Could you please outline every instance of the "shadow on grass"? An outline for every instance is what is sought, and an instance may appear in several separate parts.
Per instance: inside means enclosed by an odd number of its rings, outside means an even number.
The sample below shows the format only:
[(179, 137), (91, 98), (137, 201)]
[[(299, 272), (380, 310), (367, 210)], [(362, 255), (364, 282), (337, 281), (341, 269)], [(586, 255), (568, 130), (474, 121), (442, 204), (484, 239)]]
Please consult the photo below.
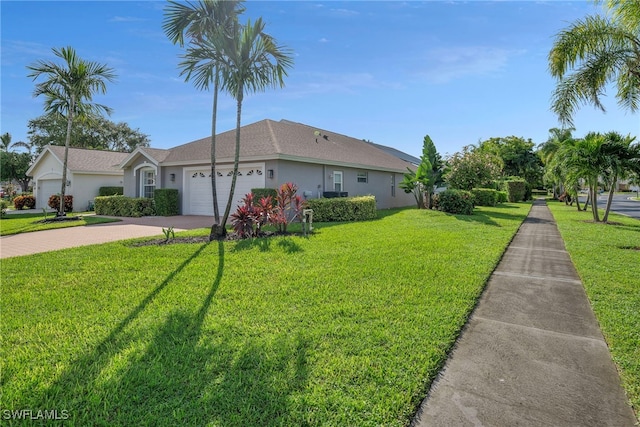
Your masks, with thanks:
[[(282, 425), (291, 415), (292, 395), (302, 392), (307, 383), (307, 355), (309, 344), (301, 335), (291, 337), (285, 333), (266, 339), (259, 335), (240, 335), (222, 320), (206, 322), (223, 277), (225, 264), (225, 242), (218, 242), (218, 267), (199, 308), (178, 303), (165, 314), (152, 312), (151, 303), (169, 284), (179, 285), (179, 274), (212, 243), (204, 244), (174, 270), (121, 321), (101, 343), (78, 359), (51, 385), (40, 394), (38, 402), (24, 402), (26, 407), (66, 409), (74, 425), (113, 425), (118, 426), (141, 425), (165, 426), (184, 425)], [(137, 319), (152, 318), (158, 315), (163, 316), (162, 322), (157, 328)], [(156, 329), (150, 333), (148, 327)]]
[(493, 207), (491, 211), (482, 211), (475, 209), (473, 215), (450, 215), (459, 220), (467, 222), (476, 222), (497, 227), (502, 227), (496, 220), (500, 219), (502, 220), (521, 221), (527, 218), (520, 215), (515, 215), (507, 212), (508, 209), (513, 209), (516, 207), (505, 205), (497, 205), (499, 206)]

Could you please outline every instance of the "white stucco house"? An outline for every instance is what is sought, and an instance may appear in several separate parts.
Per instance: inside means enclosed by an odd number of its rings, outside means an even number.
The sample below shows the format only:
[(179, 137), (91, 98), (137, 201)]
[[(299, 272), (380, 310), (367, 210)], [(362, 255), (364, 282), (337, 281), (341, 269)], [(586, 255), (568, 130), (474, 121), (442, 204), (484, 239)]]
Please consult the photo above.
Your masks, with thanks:
[[(402, 153), (405, 158), (392, 154), (392, 149), (326, 130), (286, 120), (276, 121), (266, 119), (242, 127), (239, 170), (233, 199), (236, 204), (253, 188), (277, 188), (283, 183), (292, 182), (298, 185), (298, 194), (307, 198), (317, 198), (335, 192), (350, 195), (375, 195), (378, 208), (402, 207), (415, 204), (413, 197), (398, 187), (408, 167), (415, 169), (416, 158)], [(138, 148), (124, 158), (120, 165), (124, 173), (124, 194), (131, 197), (152, 197), (155, 188), (173, 188), (179, 191), (181, 213), (187, 215), (213, 215), (211, 184), (210, 138), (208, 137), (168, 149)], [(235, 146), (235, 129), (217, 135), (216, 166), (218, 201), (222, 213), (226, 205), (232, 177)]]
[[(99, 188), (105, 186), (123, 186), (124, 171), (119, 167), (123, 160), (127, 157), (129, 153), (73, 148), (69, 148), (68, 156), (67, 179), (65, 194), (73, 196), (73, 203), (74, 211), (82, 211), (87, 210), (89, 204), (98, 194)], [(28, 170), (27, 175), (32, 177), (33, 188), (37, 209), (48, 208), (49, 196), (61, 193), (63, 163), (64, 159), (64, 147), (48, 145), (43, 150)]]

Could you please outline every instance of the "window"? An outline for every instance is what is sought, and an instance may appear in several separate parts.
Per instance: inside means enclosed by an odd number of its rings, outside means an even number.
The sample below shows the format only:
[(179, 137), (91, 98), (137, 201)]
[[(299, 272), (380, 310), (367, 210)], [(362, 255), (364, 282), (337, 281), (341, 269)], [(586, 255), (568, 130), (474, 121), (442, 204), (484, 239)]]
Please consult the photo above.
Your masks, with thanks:
[(333, 172), (334, 190), (336, 192), (342, 192), (343, 190), (343, 173), (340, 171), (335, 171)]
[(357, 175), (357, 182), (360, 183), (367, 183), (368, 181), (368, 173), (366, 172), (358, 172)]
[(395, 174), (392, 174), (391, 177), (391, 196), (394, 197), (395, 197)]
[(141, 197), (150, 198), (154, 198), (155, 182), (155, 172), (152, 170), (143, 170), (141, 176), (142, 181), (141, 186)]

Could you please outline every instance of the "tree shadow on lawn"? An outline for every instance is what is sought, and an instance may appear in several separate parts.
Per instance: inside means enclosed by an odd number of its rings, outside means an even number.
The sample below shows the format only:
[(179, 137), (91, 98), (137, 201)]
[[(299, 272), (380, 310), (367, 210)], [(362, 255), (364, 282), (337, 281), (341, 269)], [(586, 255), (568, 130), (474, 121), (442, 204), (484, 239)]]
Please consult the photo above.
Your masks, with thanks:
[[(472, 215), (454, 215), (448, 214), (459, 220), (467, 222), (477, 222), (497, 227), (503, 227), (496, 220), (498, 219), (516, 221), (522, 221), (527, 218), (520, 215), (515, 215), (507, 212), (485, 211), (480, 211), (475, 209)], [(513, 209), (514, 207), (504, 205), (500, 205), (491, 209)]]
[(77, 425), (175, 425), (212, 423), (226, 426), (246, 424), (250, 419), (252, 424), (265, 425), (278, 422), (279, 417), (287, 416), (290, 395), (304, 388), (307, 381), (306, 340), (283, 335), (269, 342), (258, 337), (244, 338), (235, 334), (223, 324), (202, 328), (224, 274), (224, 242), (218, 242), (218, 270), (197, 313), (177, 304), (150, 341), (144, 338), (144, 325), (132, 331), (124, 331), (141, 315), (168, 284), (176, 282), (176, 276), (210, 244), (203, 244), (148, 295), (140, 303), (95, 349), (78, 358), (55, 382), (40, 394), (38, 402), (25, 402), (25, 407), (66, 409)]
[(285, 252), (289, 254), (301, 252), (303, 251), (302, 247), (295, 242), (291, 237), (285, 236), (275, 236), (271, 237), (262, 237), (242, 240), (238, 241), (232, 250), (234, 252), (249, 250), (254, 247), (258, 247), (261, 252), (266, 252), (271, 250), (271, 247), (274, 241), (276, 245), (282, 248)]

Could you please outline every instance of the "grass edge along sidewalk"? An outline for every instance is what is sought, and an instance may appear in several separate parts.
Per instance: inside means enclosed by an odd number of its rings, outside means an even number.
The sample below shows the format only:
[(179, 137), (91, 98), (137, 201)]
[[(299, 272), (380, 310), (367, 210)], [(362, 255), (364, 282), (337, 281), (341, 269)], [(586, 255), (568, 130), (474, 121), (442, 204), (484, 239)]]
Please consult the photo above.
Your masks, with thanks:
[(505, 204), (495, 208), (477, 208), (474, 216), (456, 216), (416, 209), (381, 211), (378, 220), (357, 223), (317, 224), (316, 233), (308, 238), (290, 236), (232, 242), (133, 247), (129, 242), (117, 242), (3, 260), (0, 334), (3, 392), (0, 398), (1, 409), (67, 410), (70, 425), (359, 425), (407, 426), (441, 366), (498, 261), (530, 209), (530, 204)]
[(609, 224), (594, 223), (590, 212), (578, 212), (576, 208), (568, 206), (562, 203), (549, 200), (548, 205), (554, 217), (568, 252), (582, 281), (588, 297), (621, 378), (622, 383), (640, 424), (640, 333), (640, 273), (640, 220), (614, 214), (610, 215)]
[[(45, 230), (97, 224), (122, 221), (120, 219), (101, 217), (97, 217), (92, 213), (88, 214), (80, 213), (79, 214), (69, 213), (68, 216), (79, 216), (80, 220), (73, 220), (57, 222), (40, 223), (36, 221), (45, 219), (45, 215), (41, 213), (30, 213), (7, 214), (2, 218), (0, 218), (0, 236), (5, 236), (25, 233)], [(55, 213), (47, 213), (46, 218), (50, 219), (55, 217)]]

